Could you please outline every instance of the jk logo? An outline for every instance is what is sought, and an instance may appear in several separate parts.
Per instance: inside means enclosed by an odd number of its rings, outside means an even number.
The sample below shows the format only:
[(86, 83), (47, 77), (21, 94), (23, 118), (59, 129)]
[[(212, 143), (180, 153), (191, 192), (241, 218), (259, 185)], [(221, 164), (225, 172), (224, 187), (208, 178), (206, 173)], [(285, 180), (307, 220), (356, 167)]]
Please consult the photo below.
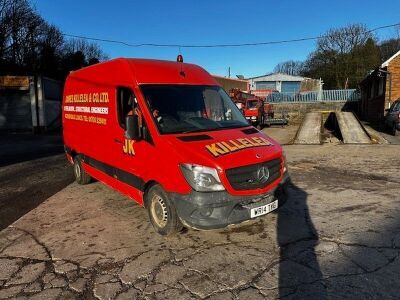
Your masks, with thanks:
[(123, 146), (123, 150), (124, 154), (133, 155), (135, 155), (134, 146), (133, 148), (134, 140), (125, 139), (125, 142)]

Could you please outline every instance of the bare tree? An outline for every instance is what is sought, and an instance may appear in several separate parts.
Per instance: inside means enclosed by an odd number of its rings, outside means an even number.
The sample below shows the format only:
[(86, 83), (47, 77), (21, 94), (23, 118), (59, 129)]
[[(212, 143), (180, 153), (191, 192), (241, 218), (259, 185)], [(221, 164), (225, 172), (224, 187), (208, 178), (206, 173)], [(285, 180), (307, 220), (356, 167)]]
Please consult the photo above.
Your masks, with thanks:
[(0, 73), (9, 73), (42, 74), (58, 78), (62, 78), (67, 75), (70, 70), (79, 68), (108, 58), (106, 56), (97, 44), (87, 42), (83, 40), (71, 40), (65, 41), (62, 33), (57, 27), (46, 22), (32, 6), (28, 0), (0, 0)]
[(364, 45), (368, 39), (375, 39), (372, 33), (368, 29), (365, 25), (361, 24), (354, 24), (344, 27), (331, 29), (318, 40), (317, 45), (317, 51), (321, 51), (334, 52), (341, 54), (351, 53), (350, 52), (357, 47)]
[(377, 67), (379, 63), (379, 52), (374, 35), (369, 31), (365, 25), (359, 24), (355, 24), (340, 28), (331, 29), (318, 40), (316, 49), (309, 57), (305, 64), (304, 75), (315, 78), (323, 78), (326, 88), (340, 88), (357, 87), (358, 83), (364, 78), (368, 71)]
[(276, 65), (273, 71), (278, 73), (282, 73), (295, 76), (301, 75), (302, 72), (304, 67), (304, 63), (300, 61), (296, 61), (290, 60), (288, 61), (282, 62)]
[(85, 57), (88, 61), (92, 59), (96, 59), (100, 61), (108, 59), (108, 58), (101, 49), (96, 43), (89, 42), (85, 40), (81, 39), (70, 39), (65, 43), (64, 48), (63, 50), (65, 54), (69, 54), (79, 52), (81, 52)]
[(394, 54), (400, 50), (400, 38), (391, 38), (393, 39), (386, 40), (382, 42), (379, 46), (380, 52), (380, 57), (382, 62), (387, 60), (388, 59)]
[(25, 66), (32, 63), (32, 57), (35, 56), (37, 40), (40, 36), (40, 28), (44, 22), (44, 21), (32, 8), (27, 0), (17, 0), (11, 1), (7, 0), (3, 0), (0, 6), (1, 10), (1, 18), (0, 22), (2, 26), (0, 31), (2, 44), (2, 52), (0, 53), (3, 59), (7, 59), (12, 65), (19, 66)]

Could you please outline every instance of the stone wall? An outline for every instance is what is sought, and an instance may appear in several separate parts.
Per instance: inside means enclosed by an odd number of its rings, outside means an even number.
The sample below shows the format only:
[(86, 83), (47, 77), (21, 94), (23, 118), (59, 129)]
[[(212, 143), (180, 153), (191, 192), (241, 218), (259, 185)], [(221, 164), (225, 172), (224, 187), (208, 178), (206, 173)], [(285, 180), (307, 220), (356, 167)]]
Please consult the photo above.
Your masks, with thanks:
[(289, 116), (289, 122), (293, 123), (300, 122), (303, 118), (306, 113), (311, 112), (318, 111), (322, 112), (335, 111), (353, 111), (358, 113), (358, 108), (359, 102), (349, 102), (343, 101), (341, 102), (332, 102), (300, 103), (288, 103), (290, 102), (282, 103), (273, 103), (272, 102), (275, 114), (275, 118), (279, 118), (283, 116)]

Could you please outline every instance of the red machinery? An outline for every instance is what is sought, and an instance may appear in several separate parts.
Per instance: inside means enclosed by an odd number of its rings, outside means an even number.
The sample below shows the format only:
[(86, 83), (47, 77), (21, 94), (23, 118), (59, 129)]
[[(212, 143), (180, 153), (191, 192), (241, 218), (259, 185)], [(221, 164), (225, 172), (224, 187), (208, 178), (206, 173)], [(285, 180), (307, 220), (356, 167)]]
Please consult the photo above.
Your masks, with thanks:
[(287, 123), (287, 119), (274, 119), (274, 112), (272, 104), (266, 102), (264, 98), (256, 96), (250, 93), (244, 92), (237, 89), (232, 89), (229, 94), (232, 99), (242, 111), (247, 120), (260, 129), (265, 125), (277, 124), (286, 125)]

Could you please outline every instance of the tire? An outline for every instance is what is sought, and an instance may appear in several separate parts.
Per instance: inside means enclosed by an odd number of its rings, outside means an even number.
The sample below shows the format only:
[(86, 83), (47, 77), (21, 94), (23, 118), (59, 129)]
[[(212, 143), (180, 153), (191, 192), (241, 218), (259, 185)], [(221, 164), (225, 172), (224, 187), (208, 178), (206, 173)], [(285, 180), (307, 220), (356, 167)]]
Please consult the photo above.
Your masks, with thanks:
[(150, 188), (145, 195), (146, 207), (148, 211), (150, 221), (157, 233), (161, 235), (167, 236), (175, 234), (179, 232), (184, 228), (179, 218), (175, 207), (173, 203), (169, 198), (167, 194), (160, 185), (156, 184), (151, 187)]
[(85, 172), (85, 171), (83, 168), (81, 163), (82, 159), (80, 155), (77, 155), (74, 159), (74, 171), (75, 181), (79, 184), (83, 185), (87, 184), (91, 182), (91, 176)]
[(398, 135), (397, 134), (396, 122), (395, 124), (394, 122), (391, 130), (391, 134), (394, 136)]
[(262, 115), (259, 119), (259, 121), (257, 125), (257, 129), (262, 130), (264, 126), (264, 119)]
[(384, 132), (388, 132), (389, 131), (388, 126), (386, 123), (387, 122), (384, 122), (383, 129)]

